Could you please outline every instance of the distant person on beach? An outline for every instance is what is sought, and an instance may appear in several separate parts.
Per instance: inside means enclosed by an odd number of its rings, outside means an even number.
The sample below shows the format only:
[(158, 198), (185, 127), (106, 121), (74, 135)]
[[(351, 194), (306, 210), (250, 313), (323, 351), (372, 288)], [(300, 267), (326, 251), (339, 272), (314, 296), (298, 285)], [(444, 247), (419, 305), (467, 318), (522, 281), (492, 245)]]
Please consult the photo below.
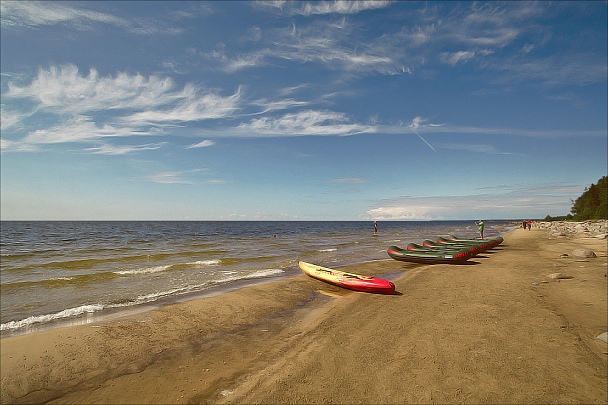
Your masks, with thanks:
[(528, 220), (527, 222), (527, 226), (528, 230), (531, 230), (531, 220)]
[(523, 220), (522, 225), (522, 226), (525, 231), (526, 227), (526, 220)]
[(476, 221), (475, 223), (477, 226), (480, 234), (480, 238), (483, 239), (484, 235), (483, 237), (484, 228), (485, 224), (484, 224), (483, 220), (480, 219), (477, 223)]
[(377, 221), (374, 221), (374, 234), (377, 234), (378, 232), (378, 226)]

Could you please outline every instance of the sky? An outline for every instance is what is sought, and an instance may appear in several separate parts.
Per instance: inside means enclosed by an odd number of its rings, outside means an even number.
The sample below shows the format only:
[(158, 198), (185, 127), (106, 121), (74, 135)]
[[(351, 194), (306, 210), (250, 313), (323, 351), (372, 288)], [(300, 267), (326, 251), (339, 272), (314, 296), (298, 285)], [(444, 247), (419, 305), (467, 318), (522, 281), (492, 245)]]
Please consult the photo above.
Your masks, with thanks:
[(378, 1), (283, 1), (98, 1), (1, 1), (1, 220), (413, 220), (524, 219), (568, 214), (575, 199), (607, 173), (607, 2), (490, 2)]

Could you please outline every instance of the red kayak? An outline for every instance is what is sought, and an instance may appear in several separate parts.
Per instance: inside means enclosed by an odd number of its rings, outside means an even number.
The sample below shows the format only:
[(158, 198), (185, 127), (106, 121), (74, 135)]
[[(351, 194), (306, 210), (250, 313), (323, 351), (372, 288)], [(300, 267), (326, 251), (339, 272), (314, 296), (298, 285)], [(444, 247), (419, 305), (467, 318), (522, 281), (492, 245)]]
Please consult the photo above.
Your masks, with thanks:
[(299, 266), (302, 271), (309, 276), (322, 281), (338, 286), (356, 291), (384, 294), (395, 294), (395, 287), (393, 283), (387, 280), (379, 278), (343, 272), (336, 270), (300, 261)]

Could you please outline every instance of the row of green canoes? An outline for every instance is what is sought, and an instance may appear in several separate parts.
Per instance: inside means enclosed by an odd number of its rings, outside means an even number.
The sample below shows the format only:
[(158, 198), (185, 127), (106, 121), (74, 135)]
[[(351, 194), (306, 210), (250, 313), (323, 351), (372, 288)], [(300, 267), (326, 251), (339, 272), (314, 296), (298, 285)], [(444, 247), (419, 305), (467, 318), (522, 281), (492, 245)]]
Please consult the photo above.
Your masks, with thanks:
[(491, 239), (469, 239), (459, 238), (451, 235), (446, 237), (439, 237), (437, 241), (425, 240), (422, 245), (413, 243), (408, 244), (405, 249), (395, 246), (391, 246), (386, 250), (390, 257), (396, 260), (415, 263), (432, 264), (456, 264), (463, 263), (475, 256), (490, 249), (494, 248), (503, 242), (503, 238), (499, 236)]

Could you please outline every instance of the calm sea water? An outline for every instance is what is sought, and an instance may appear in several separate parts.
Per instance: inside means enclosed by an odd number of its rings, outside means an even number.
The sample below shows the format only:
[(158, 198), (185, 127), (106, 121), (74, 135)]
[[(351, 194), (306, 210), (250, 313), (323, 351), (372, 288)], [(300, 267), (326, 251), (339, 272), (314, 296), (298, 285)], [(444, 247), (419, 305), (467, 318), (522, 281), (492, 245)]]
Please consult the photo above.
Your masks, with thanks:
[[(453, 234), (464, 237), (476, 237), (476, 228), (473, 221), (379, 222), (379, 235), (373, 236), (373, 222), (288, 222), (284, 221), (240, 222), (231, 221), (173, 222), (41, 222), (2, 221), (1, 225), (0, 300), (0, 331), (3, 335), (27, 332), (68, 320), (74, 323), (84, 323), (109, 312), (146, 305), (158, 305), (164, 302), (246, 283), (300, 274), (297, 263), (302, 260), (328, 266), (335, 266), (372, 260), (387, 259), (386, 249), (390, 244), (403, 245), (440, 235)], [(510, 221), (486, 221), (486, 236), (498, 235), (511, 227)]]

